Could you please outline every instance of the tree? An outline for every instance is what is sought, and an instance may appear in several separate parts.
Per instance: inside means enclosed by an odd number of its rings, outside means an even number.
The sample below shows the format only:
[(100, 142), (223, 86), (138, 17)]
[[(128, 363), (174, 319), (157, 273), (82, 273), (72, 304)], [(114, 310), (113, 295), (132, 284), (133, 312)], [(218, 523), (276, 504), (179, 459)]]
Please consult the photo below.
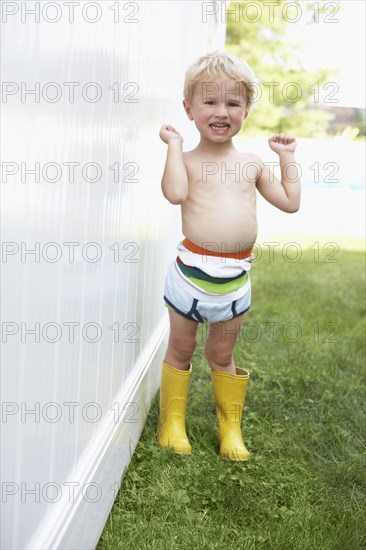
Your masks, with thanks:
[[(299, 13), (306, 18), (306, 24), (312, 24), (317, 15), (314, 9), (314, 3), (306, 2), (278, 0), (274, 2), (265, 2), (231, 1), (227, 13), (226, 50), (245, 59), (259, 78), (259, 85), (255, 86), (257, 91), (256, 107), (245, 123), (243, 132), (247, 135), (266, 135), (281, 132), (295, 133), (299, 137), (323, 138), (327, 136), (328, 122), (335, 118), (331, 113), (311, 108), (323, 87), (335, 73), (326, 69), (309, 72), (304, 68), (301, 59), (301, 42), (289, 37)], [(321, 13), (324, 9), (323, 3), (318, 3)]]

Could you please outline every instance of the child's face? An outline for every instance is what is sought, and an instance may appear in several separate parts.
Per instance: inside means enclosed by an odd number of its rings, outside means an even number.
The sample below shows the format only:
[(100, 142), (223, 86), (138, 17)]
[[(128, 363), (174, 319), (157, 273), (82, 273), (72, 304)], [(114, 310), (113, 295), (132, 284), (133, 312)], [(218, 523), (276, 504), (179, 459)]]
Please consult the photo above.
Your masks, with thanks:
[(194, 93), (190, 102), (184, 100), (183, 105), (190, 120), (194, 120), (195, 124), (201, 135), (203, 137), (215, 142), (226, 142), (238, 133), (247, 115), (246, 105), (244, 95), (243, 85), (219, 76), (215, 80), (210, 82), (204, 81), (197, 83), (194, 88)]

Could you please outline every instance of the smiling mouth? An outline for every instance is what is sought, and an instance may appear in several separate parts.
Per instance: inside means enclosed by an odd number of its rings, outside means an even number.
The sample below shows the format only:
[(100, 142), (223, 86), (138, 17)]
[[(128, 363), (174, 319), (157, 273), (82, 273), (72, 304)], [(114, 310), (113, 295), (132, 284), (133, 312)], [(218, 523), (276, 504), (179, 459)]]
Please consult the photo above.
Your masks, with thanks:
[(230, 127), (230, 125), (225, 123), (223, 124), (213, 123), (209, 125), (211, 128), (219, 130), (225, 129)]

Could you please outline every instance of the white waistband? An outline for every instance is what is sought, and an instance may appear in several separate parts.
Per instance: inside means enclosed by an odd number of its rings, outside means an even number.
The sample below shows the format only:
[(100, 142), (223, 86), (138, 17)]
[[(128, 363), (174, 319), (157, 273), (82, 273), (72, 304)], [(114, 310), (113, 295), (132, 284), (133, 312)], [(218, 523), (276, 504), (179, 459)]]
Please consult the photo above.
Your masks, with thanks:
[(230, 278), (242, 274), (243, 270), (247, 272), (251, 269), (251, 263), (246, 259), (239, 259), (213, 256), (198, 254), (191, 251), (184, 246), (181, 241), (177, 246), (177, 253), (184, 264), (201, 269), (205, 273), (213, 277)]
[(201, 301), (215, 303), (220, 302), (227, 302), (239, 299), (246, 294), (250, 287), (250, 278), (249, 273), (246, 281), (242, 287), (234, 291), (224, 294), (215, 294), (207, 292), (190, 281), (182, 273), (177, 264), (175, 259), (170, 265), (169, 269), (172, 276), (179, 286), (188, 293), (192, 297)]

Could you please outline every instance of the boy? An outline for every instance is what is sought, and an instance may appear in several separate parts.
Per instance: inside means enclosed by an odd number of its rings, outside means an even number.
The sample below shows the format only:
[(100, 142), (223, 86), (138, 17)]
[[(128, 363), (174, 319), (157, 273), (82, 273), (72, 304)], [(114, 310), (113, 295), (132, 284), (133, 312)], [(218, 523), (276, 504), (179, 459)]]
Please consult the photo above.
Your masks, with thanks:
[(294, 156), (296, 141), (291, 135), (283, 134), (269, 137), (269, 147), (278, 154), (281, 168), (281, 182), (276, 178), (256, 155), (238, 152), (233, 145), (232, 139), (240, 130), (253, 105), (255, 75), (244, 61), (228, 53), (218, 51), (202, 57), (190, 66), (186, 73), (183, 105), (189, 119), (194, 122), (200, 134), (200, 142), (193, 151), (182, 152), (182, 136), (169, 124), (162, 125), (159, 136), (168, 146), (167, 157), (162, 182), (162, 192), (170, 203), (181, 206), (183, 240), (177, 245), (177, 258), (170, 265), (165, 281), (164, 300), (169, 309), (170, 335), (162, 370), (160, 393), (160, 413), (157, 435), (159, 447), (170, 447), (178, 454), (191, 454), (192, 450), (185, 430), (185, 414), (192, 366), (190, 362), (196, 346), (196, 334), (198, 323), (207, 322), (210, 328), (205, 345), (205, 353), (210, 366), (218, 423), (218, 438), (221, 458), (246, 461), (250, 457), (242, 438), (240, 426), (249, 376), (248, 371), (235, 366), (232, 353), (246, 312), (250, 306), (251, 292), (249, 272), (253, 246), (257, 237), (256, 190), (271, 204), (286, 212), (297, 212), (300, 202), (300, 183)]

